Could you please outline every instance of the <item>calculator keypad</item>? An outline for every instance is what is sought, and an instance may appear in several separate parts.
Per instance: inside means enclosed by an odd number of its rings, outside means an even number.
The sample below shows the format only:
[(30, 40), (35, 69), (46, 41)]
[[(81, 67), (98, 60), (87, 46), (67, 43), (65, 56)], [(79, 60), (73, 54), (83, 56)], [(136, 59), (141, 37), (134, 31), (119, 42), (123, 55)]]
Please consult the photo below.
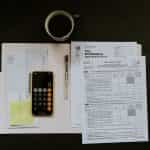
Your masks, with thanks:
[(41, 89), (43, 88), (36, 89), (38, 88), (34, 88), (33, 91), (33, 107), (34, 107), (33, 111), (36, 111), (39, 112), (37, 111), (49, 113), (52, 111), (52, 91), (49, 87), (48, 89), (45, 88)]

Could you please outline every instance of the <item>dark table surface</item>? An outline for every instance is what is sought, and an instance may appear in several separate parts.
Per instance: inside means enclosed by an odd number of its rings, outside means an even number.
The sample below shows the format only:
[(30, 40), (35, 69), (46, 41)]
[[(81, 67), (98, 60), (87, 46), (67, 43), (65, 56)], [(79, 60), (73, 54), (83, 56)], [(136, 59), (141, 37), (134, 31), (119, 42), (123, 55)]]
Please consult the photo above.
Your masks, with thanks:
[[(76, 28), (70, 40), (74, 40), (81, 41), (79, 40), (90, 41), (137, 41), (143, 45), (143, 54), (149, 57), (150, 53), (150, 0), (96, 0), (98, 1), (87, 0), (83, 1), (79, 0), (30, 0), (29, 2), (21, 0), (11, 0), (6, 0), (0, 3), (0, 39), (1, 43), (4, 42), (53, 42), (44, 31), (44, 22), (47, 15), (52, 11), (56, 9), (63, 9), (68, 11), (73, 14), (80, 14), (80, 24)], [(0, 135), (0, 146), (15, 146), (20, 149), (20, 148), (24, 148), (25, 145), (29, 145), (38, 147), (44, 144), (48, 146), (51, 144), (68, 144), (81, 144), (81, 135), (77, 134), (76, 135), (70, 134), (62, 135), (50, 134), (42, 135), (38, 134), (34, 135), (30, 135)], [(117, 147), (121, 148), (122, 147), (129, 148), (132, 146), (144, 148), (142, 147), (150, 144), (146, 143), (124, 143), (122, 144), (101, 144), (102, 148), (109, 146), (109, 148)]]

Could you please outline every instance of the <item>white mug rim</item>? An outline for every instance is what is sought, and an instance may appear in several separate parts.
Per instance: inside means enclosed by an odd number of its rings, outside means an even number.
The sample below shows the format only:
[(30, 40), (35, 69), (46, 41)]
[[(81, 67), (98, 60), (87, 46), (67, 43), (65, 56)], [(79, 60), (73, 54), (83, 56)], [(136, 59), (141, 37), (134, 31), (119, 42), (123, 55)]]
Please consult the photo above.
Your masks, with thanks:
[[(56, 10), (52, 12), (46, 17), (45, 24), (45, 29), (47, 33), (50, 37), (56, 41), (64, 41), (69, 38), (72, 33), (74, 29), (74, 24), (75, 26), (74, 20), (71, 14), (66, 11), (62, 10)], [(65, 16), (70, 20), (71, 24), (71, 28), (69, 32), (65, 35), (61, 37), (57, 37), (53, 35), (52, 34), (49, 29), (49, 25), (48, 27), (50, 20), (54, 17), (58, 15), (64, 15)]]

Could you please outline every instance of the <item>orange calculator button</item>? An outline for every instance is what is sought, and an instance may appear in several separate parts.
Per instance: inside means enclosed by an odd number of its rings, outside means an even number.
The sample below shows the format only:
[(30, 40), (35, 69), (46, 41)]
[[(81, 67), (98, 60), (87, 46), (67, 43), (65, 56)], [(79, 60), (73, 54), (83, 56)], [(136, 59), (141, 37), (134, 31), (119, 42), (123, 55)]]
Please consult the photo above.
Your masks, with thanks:
[(50, 106), (53, 104), (50, 102), (49, 101), (47, 105)]
[(52, 89), (50, 88), (48, 88), (48, 92), (52, 92)]
[(48, 111), (52, 111), (52, 108), (50, 107), (47, 108)]
[(52, 93), (50, 92), (48, 92), (48, 97), (51, 97), (52, 95)]
[(52, 98), (50, 96), (48, 99), (48, 102), (51, 102), (52, 100)]

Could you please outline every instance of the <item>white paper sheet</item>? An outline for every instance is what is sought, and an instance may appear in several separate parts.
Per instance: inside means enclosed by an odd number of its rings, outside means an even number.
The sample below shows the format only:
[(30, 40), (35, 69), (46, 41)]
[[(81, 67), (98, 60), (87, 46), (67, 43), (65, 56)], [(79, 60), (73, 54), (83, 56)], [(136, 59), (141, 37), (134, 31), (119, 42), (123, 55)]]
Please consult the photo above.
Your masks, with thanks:
[[(13, 47), (10, 47), (10, 51), (8, 48), (5, 52), (6, 55), (3, 70), (4, 71), (6, 76), (5, 75), (6, 82), (5, 80), (6, 92), (6, 101), (8, 101), (8, 111), (8, 126), (12, 127), (14, 124), (9, 122), (12, 120), (11, 116), (12, 102), (12, 100), (14, 104), (16, 104), (20, 101), (31, 101), (30, 96), (29, 85), (30, 87), (29, 79), (29, 75), (32, 71), (37, 70), (47, 70), (48, 68), (48, 49), (40, 47), (40, 46), (35, 48), (33, 47), (25, 47), (21, 46), (18, 48), (14, 46), (15, 47), (11, 46)], [(34, 124), (29, 124), (23, 125), (19, 124), (19, 120), (17, 124), (16, 122), (15, 124), (23, 126), (32, 127), (37, 126), (37, 120), (36, 118)]]
[(83, 95), (82, 124), (82, 143), (101, 143), (124, 142), (147, 141), (148, 139), (147, 101), (146, 86), (146, 73), (145, 56), (140, 57), (114, 58), (104, 58), (100, 59), (96, 58), (86, 58), (83, 60), (82, 71), (83, 75), (82, 82)]
[[(29, 73), (30, 73), (35, 70), (44, 70), (48, 69), (48, 49), (40, 48), (27, 48), (23, 50), (21, 50), (17, 48), (15, 50), (13, 49), (8, 53), (5, 64), (5, 68), (7, 77), (6, 86), (7, 86), (8, 96), (12, 99), (28, 99), (29, 97)], [(14, 95), (15, 97), (12, 96)], [(10, 93), (10, 97), (9, 95)]]
[(0, 72), (0, 127), (1, 129), (3, 127), (3, 123), (5, 119), (3, 114), (6, 112), (4, 112), (3, 101), (3, 83), (2, 76), (2, 72)]
[[(2, 104), (3, 112), (2, 116), (4, 119), (2, 122), (3, 129), (0, 123), (0, 134), (6, 134), (15, 133), (19, 134), (24, 133), (46, 133), (44, 134), (51, 133), (77, 133), (81, 132), (78, 129), (72, 128), (71, 123), (70, 103), (70, 99), (66, 100), (64, 95), (65, 79), (65, 70), (64, 57), (65, 55), (69, 55), (70, 51), (70, 44), (66, 44), (42, 43), (44, 44), (38, 43), (3, 43), (2, 46), (2, 67), (3, 75), (2, 82), (3, 80), (2, 86), (2, 90), (3, 88), (4, 92), (2, 92), (4, 96)], [(22, 57), (22, 52), (19, 51), (28, 51), (28, 49), (30, 54), (31, 55), (25, 54), (29, 56), (30, 61), (28, 61), (27, 70), (31, 71), (32, 70), (41, 70), (52, 71), (54, 74), (54, 87), (53, 92), (54, 90), (54, 106), (54, 111), (52, 116), (48, 117), (36, 117), (38, 120), (38, 125), (37, 123), (38, 128), (17, 128), (19, 127), (13, 128), (8, 128), (9, 113), (6, 112), (9, 112), (8, 108), (9, 104), (6, 87), (7, 78), (5, 77), (12, 77), (8, 75), (7, 74), (6, 70), (7, 62), (7, 58), (9, 54), (13, 54), (18, 61), (19, 58), (21, 54)], [(25, 59), (21, 59), (17, 65), (21, 65), (25, 63), (23, 63), (19, 64)], [(15, 79), (20, 80), (19, 75), (20, 74), (15, 74), (19, 77)], [(48, 69), (47, 66), (47, 55), (48, 57)], [(43, 63), (43, 58), (45, 61), (45, 63)], [(47, 53), (46, 55), (47, 51), (48, 49), (48, 55)], [(16, 67), (15, 70), (17, 70)], [(22, 83), (22, 81), (19, 82)], [(28, 78), (29, 80), (29, 75)]]
[(108, 57), (132, 56), (140, 56), (142, 51), (141, 50), (141, 45), (140, 45), (135, 42), (72, 42), (71, 45), (71, 80), (70, 84), (71, 88), (71, 110), (72, 126), (75, 127), (80, 128), (80, 123), (81, 105), (81, 89), (80, 80), (81, 76), (80, 71), (80, 62), (82, 59), (80, 54), (85, 52), (88, 53), (89, 56), (93, 56), (102, 58), (105, 57), (105, 58)]

